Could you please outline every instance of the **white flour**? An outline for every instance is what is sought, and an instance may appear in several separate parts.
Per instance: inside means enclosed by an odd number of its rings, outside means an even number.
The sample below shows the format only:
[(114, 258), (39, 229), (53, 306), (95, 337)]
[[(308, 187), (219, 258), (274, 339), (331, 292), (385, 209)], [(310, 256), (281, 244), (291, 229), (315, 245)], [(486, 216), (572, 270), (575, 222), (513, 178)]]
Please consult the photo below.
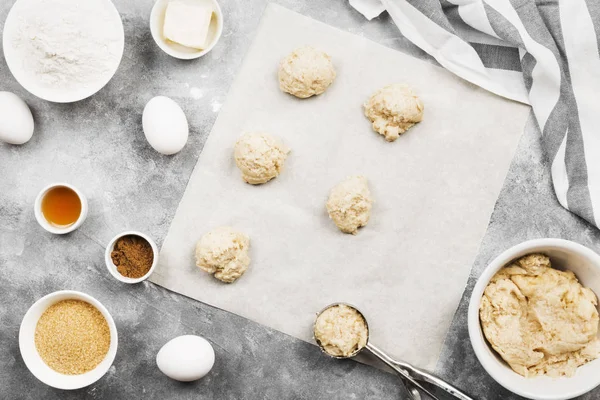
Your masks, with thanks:
[(21, 55), (22, 67), (27, 74), (45, 86), (55, 88), (60, 87), (66, 89), (86, 87), (107, 78), (119, 63), (121, 54), (120, 49), (122, 39), (119, 26), (115, 24), (114, 16), (111, 12), (111, 3), (107, 0), (19, 0), (15, 9), (20, 26), (12, 40), (15, 50)]

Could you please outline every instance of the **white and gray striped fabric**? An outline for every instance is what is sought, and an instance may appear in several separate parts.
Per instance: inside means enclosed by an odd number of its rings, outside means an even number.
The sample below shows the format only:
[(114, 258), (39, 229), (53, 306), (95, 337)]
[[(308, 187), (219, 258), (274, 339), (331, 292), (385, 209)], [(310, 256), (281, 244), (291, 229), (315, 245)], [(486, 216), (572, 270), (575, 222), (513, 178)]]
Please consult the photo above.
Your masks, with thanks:
[(351, 4), (369, 19), (386, 9), (404, 36), (432, 56), (445, 68), (466, 80), (499, 95), (531, 105), (542, 134), (543, 145), (546, 155), (550, 161), (554, 188), (560, 204), (600, 228), (600, 0), (350, 0)]

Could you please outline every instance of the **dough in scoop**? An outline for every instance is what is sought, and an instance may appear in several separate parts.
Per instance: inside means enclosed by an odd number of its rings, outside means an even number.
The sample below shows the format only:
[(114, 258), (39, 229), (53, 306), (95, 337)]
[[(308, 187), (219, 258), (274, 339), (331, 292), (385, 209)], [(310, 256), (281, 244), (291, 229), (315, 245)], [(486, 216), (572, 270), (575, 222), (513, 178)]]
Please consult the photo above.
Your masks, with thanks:
[(315, 339), (328, 354), (334, 356), (348, 357), (355, 354), (366, 346), (368, 339), (368, 329), (367, 324), (362, 314), (352, 307), (344, 304), (340, 304), (328, 308), (318, 315), (317, 319), (314, 326), (314, 335)]
[(326, 205), (330, 217), (342, 232), (347, 233), (356, 234), (359, 228), (366, 225), (369, 219), (373, 201), (368, 185), (367, 180), (364, 176), (352, 176), (347, 178), (332, 189)]
[(366, 115), (372, 123), (373, 129), (380, 134), (384, 136), (386, 140), (390, 142), (395, 141), (398, 137), (417, 123), (422, 121), (424, 106), (422, 102), (408, 85), (401, 84), (391, 84), (379, 90), (372, 95), (364, 105)]
[(210, 274), (214, 274), (214, 277), (226, 283), (232, 283), (242, 275), (247, 269), (250, 262), (249, 253), (249, 238), (244, 234), (229, 227), (219, 227), (203, 235), (196, 245), (195, 254), (197, 266)]
[(336, 73), (329, 55), (324, 52), (309, 46), (305, 46), (295, 50), (281, 61), (278, 74), (279, 82), (281, 90), (300, 98), (306, 98), (323, 93), (329, 87), (336, 77)]
[(283, 169), (284, 162), (290, 150), (277, 139), (265, 133), (246, 133), (235, 143), (234, 155), (236, 164), (242, 173), (242, 178), (248, 183), (256, 185), (265, 183), (279, 175)]

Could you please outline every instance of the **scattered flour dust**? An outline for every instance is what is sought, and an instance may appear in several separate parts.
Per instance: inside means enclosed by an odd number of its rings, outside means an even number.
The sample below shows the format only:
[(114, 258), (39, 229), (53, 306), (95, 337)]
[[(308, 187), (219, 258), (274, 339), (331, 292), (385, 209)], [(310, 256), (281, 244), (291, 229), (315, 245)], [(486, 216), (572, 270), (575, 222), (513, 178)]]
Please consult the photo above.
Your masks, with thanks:
[(22, 67), (32, 79), (47, 87), (61, 87), (67, 90), (77, 88), (91, 86), (103, 80), (107, 80), (119, 64), (122, 52), (122, 25), (114, 16), (114, 7), (109, 0), (18, 0), (13, 10), (18, 22), (18, 28), (13, 33), (12, 44), (22, 61)]
[(190, 90), (190, 94), (195, 100), (199, 99), (203, 97), (203, 93), (201, 89), (196, 87), (192, 87)]
[(222, 105), (218, 100), (214, 99), (211, 103), (212, 111), (215, 113), (219, 111)]

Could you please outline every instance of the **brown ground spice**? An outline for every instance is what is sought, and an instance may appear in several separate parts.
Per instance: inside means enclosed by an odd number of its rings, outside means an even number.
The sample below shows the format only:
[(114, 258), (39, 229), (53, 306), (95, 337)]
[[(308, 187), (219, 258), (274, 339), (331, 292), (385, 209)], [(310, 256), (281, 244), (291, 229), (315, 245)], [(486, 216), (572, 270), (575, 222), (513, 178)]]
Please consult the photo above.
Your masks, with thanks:
[(51, 368), (60, 373), (68, 375), (79, 375), (94, 369), (105, 357), (109, 350), (111, 338), (110, 331), (107, 321), (99, 310), (92, 305), (84, 301), (72, 299), (61, 301), (49, 307), (42, 315), (37, 324), (35, 334), (35, 346), (42, 360)]
[(118, 239), (111, 254), (111, 258), (119, 273), (124, 276), (130, 278), (139, 278), (147, 274), (151, 267), (154, 259), (153, 249), (148, 241), (141, 237), (136, 235), (127, 235)]

